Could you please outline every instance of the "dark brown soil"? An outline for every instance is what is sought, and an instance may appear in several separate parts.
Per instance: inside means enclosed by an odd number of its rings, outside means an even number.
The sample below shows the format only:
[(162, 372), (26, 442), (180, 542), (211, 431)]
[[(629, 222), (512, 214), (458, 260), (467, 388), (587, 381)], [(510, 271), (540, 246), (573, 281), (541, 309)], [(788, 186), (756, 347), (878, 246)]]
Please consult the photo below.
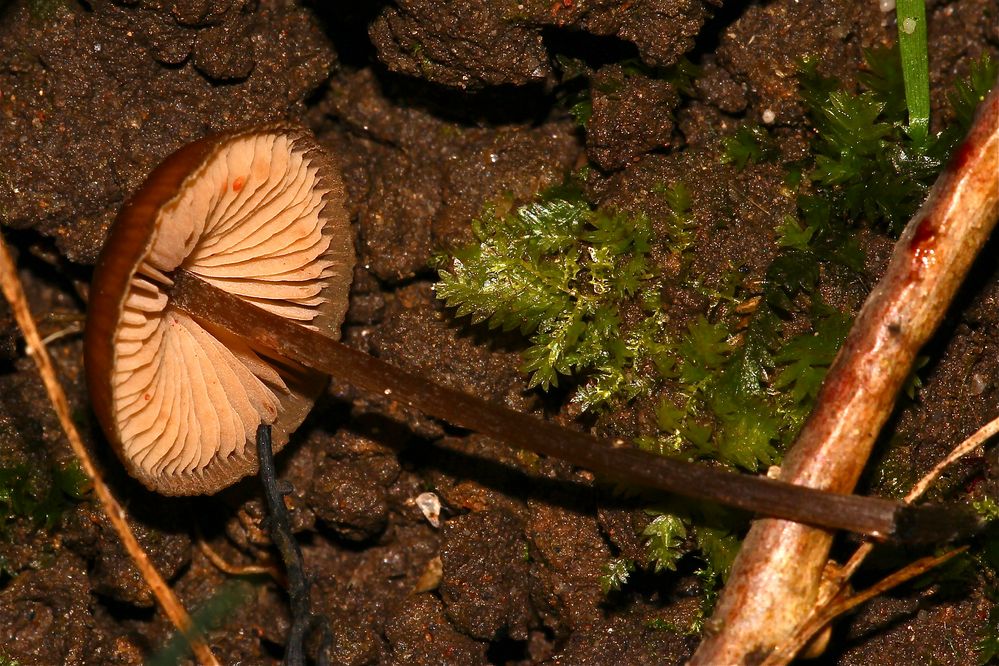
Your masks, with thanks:
[[(516, 206), (589, 162), (588, 193), (600, 203), (661, 218), (668, 209), (656, 186), (682, 179), (690, 185), (698, 231), (694, 269), (708, 283), (736, 263), (758, 278), (774, 253), (774, 222), (795, 209), (777, 166), (752, 165), (742, 171), (719, 164), (720, 140), (746, 122), (771, 121), (784, 158), (801, 158), (808, 139), (793, 71), (803, 56), (818, 56), (823, 73), (850, 80), (863, 50), (892, 40), (894, 19), (873, 1), (778, 0), (751, 5), (695, 0), (455, 0), (408, 0), (334, 4), (269, 0), (0, 0), (0, 223), (17, 252), (29, 298), (46, 336), (81, 319), (90, 269), (117, 208), (158, 162), (179, 146), (213, 131), (284, 119), (306, 123), (338, 158), (347, 182), (359, 260), (344, 337), (349, 344), (432, 379), (524, 411), (572, 420), (563, 395), (532, 392), (518, 369), (520, 340), (457, 322), (432, 296), (432, 254), (470, 239), (470, 221), (488, 204)], [(279, 460), (279, 475), (295, 487), (287, 502), (313, 583), (313, 606), (332, 629), (332, 664), (681, 664), (698, 642), (684, 632), (698, 612), (700, 590), (691, 564), (659, 575), (641, 571), (623, 592), (605, 597), (598, 580), (609, 558), (620, 555), (642, 560), (643, 506), (597, 487), (587, 471), (499, 446), (335, 382)], [(0, 655), (22, 664), (138, 664), (161, 649), (172, 633), (94, 502), (73, 503), (50, 530), (25, 517), (3, 525), (0, 558)], [(50, 346), (80, 424), (153, 561), (191, 609), (221, 595), (234, 602), (209, 635), (223, 664), (278, 664), (290, 622), (284, 590), (265, 577), (232, 579), (213, 566), (197, 543), (200, 539), (235, 566), (273, 560), (256, 479), (249, 479), (216, 497), (166, 500), (127, 478), (89, 416), (79, 335), (68, 335)], [(901, 409), (868, 487), (885, 493), (904, 487), (962, 438), (999, 412), (999, 286), (991, 247), (930, 350), (921, 397)], [(824, 664), (969, 664), (990, 606), (981, 589), (907, 588), (871, 603), (838, 628)], [(72, 459), (5, 304), (0, 301), (0, 468), (47, 469)], [(930, 1), (931, 77), (935, 104), (947, 113), (943, 91), (982, 51), (999, 49), (997, 0)], [(592, 117), (586, 133), (574, 123), (559, 85), (561, 55), (577, 57), (591, 78)], [(868, 232), (868, 283), (827, 295), (839, 307), (856, 308), (884, 265), (891, 241)], [(951, 491), (984, 482), (999, 492), (999, 464), (994, 453), (963, 462), (947, 477)], [(648, 405), (640, 404), (592, 424), (602, 432), (632, 436), (649, 427)], [(692, 90), (685, 92), (655, 75), (685, 54), (701, 68)], [(697, 295), (667, 294), (671, 321), (679, 328), (707, 306)], [(440, 527), (432, 526), (414, 501), (428, 491), (442, 502)]]

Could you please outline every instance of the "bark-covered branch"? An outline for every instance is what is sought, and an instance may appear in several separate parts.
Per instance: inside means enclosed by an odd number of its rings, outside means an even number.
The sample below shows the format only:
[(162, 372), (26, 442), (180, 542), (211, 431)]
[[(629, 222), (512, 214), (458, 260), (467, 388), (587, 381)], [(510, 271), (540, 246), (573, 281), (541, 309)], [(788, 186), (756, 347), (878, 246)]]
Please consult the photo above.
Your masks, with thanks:
[[(852, 491), (864, 467), (878, 433), (888, 417), (916, 355), (940, 323), (954, 295), (995, 224), (999, 210), (999, 84), (981, 106), (972, 129), (897, 242), (888, 269), (869, 296), (825, 380), (815, 408), (784, 461), (780, 480), (843, 493)], [(785, 639), (814, 604), (834, 533), (785, 520), (761, 519), (753, 525), (739, 555), (721, 601), (708, 627), (708, 634), (691, 661), (696, 665), (745, 663), (765, 655)]]

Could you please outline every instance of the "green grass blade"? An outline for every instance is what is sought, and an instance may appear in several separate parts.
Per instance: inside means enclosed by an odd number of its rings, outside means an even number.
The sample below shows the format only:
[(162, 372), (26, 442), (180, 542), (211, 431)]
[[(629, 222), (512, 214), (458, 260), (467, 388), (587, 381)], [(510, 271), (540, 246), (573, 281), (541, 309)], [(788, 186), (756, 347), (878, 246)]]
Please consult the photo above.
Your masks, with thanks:
[(928, 138), (929, 130), (930, 99), (929, 94), (927, 32), (924, 0), (897, 0), (896, 5), (899, 43), (907, 105), (909, 114), (909, 134), (918, 146), (925, 146)]

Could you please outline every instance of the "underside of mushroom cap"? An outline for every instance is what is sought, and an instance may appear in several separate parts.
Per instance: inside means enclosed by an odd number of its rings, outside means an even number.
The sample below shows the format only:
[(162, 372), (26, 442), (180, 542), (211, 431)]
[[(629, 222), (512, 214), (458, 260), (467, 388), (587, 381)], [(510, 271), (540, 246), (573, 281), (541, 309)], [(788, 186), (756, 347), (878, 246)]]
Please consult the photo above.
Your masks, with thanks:
[(254, 439), (258, 424), (272, 424), (274, 450), (279, 450), (304, 419), (327, 378), (253, 343), (212, 327), (171, 306), (167, 292), (173, 271), (183, 269), (260, 307), (338, 339), (354, 264), (342, 182), (328, 157), (305, 129), (273, 126), (205, 139), (178, 151), (157, 168), (118, 217), (95, 271), (87, 329), (86, 355), (88, 381), (96, 413), (130, 472), (147, 486), (164, 494), (204, 494), (216, 492), (258, 469)]

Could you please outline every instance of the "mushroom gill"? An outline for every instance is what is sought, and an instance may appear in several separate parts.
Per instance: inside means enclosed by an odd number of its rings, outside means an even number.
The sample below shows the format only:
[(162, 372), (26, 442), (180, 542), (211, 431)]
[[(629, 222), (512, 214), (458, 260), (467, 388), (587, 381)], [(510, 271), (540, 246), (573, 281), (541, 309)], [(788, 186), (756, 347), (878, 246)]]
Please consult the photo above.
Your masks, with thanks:
[(87, 372), (94, 407), (109, 437), (132, 474), (150, 488), (166, 494), (212, 493), (257, 470), (254, 436), (260, 423), (273, 425), (276, 451), (304, 418), (325, 383), (326, 376), (171, 307), (168, 291), (174, 270), (182, 269), (263, 309), (338, 339), (354, 261), (341, 181), (327, 156), (305, 130), (276, 126), (204, 139), (179, 150), (155, 170), (118, 216), (95, 272), (86, 340)]

